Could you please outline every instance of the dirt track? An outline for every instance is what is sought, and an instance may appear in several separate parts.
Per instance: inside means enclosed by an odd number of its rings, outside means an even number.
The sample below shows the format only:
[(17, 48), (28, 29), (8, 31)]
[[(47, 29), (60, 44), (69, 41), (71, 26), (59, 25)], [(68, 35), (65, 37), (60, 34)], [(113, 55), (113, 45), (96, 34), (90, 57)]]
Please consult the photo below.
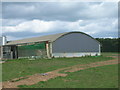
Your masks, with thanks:
[[(19, 78), (15, 79), (12, 81), (7, 81), (2, 83), (4, 89), (5, 88), (19, 88), (16, 86), (21, 85), (32, 85), (37, 83), (41, 81), (46, 81), (52, 78), (54, 78), (60, 76), (64, 77), (68, 75), (67, 74), (61, 73), (58, 72), (63, 70), (65, 72), (74, 72), (80, 70), (87, 69), (88, 68), (101, 66), (114, 64), (118, 64), (118, 57), (116, 56), (110, 56), (114, 58), (114, 60), (111, 60), (98, 62), (87, 64), (82, 64), (76, 65), (69, 67), (58, 69), (50, 72), (46, 72), (47, 75), (44, 75), (36, 74), (25, 77), (25, 79), (20, 80), (15, 82), (13, 82), (14, 80), (21, 79)], [(20, 77), (23, 78), (24, 78), (24, 77)]]

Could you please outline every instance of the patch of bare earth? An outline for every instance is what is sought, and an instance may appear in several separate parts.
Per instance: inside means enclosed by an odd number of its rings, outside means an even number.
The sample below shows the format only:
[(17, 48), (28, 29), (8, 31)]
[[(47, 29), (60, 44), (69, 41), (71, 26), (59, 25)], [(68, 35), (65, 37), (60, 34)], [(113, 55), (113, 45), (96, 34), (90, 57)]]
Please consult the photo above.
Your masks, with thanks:
[(114, 58), (114, 60), (112, 60), (97, 62), (88, 64), (84, 64), (80, 65), (82, 64), (72, 66), (70, 67), (63, 68), (59, 69), (49, 72), (44, 73), (47, 75), (42, 75), (38, 73), (39, 74), (30, 75), (26, 77), (17, 78), (10, 81), (6, 81), (2, 83), (2, 87), (5, 88), (19, 88), (16, 86), (21, 85), (32, 85), (37, 83), (41, 81), (46, 81), (53, 78), (60, 76), (64, 77), (68, 75), (64, 73), (60, 73), (58, 72), (63, 70), (65, 72), (73, 72), (89, 68), (93, 67), (104, 66), (105, 65), (118, 64), (118, 57), (116, 56), (110, 56)]

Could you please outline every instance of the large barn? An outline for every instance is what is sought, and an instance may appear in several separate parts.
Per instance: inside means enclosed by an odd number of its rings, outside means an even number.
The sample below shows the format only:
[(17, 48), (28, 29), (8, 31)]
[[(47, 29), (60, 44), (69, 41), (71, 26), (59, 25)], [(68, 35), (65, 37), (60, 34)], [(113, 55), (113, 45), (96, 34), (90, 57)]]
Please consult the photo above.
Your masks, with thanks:
[(43, 36), (31, 38), (23, 39), (19, 40), (11, 41), (5, 43), (5, 41), (3, 40), (5, 44), (0, 46), (2, 47), (0, 49), (1, 50), (0, 55), (1, 59), (8, 59), (25, 58), (44, 58), (61, 57), (78, 57), (90, 55), (91, 56), (100, 55), (100, 43), (92, 37), (87, 34), (86, 34), (82, 32), (66, 32), (64, 33), (60, 33), (52, 35)]

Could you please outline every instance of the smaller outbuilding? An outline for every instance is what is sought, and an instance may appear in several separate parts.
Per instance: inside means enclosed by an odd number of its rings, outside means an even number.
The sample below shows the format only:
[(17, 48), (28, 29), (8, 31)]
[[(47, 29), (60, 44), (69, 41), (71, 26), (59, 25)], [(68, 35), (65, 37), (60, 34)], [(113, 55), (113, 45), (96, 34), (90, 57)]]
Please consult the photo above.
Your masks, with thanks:
[(5, 45), (1, 45), (0, 50), (1, 50), (0, 57), (1, 55), (1, 59), (8, 59), (25, 58), (49, 58), (56, 57), (54, 58), (63, 57), (78, 57), (91, 55), (90, 56), (100, 55), (101, 51), (100, 50), (100, 43), (92, 37), (89, 35), (82, 32), (66, 32), (64, 33), (60, 33), (52, 35), (43, 36), (31, 38), (24, 39), (20, 40), (10, 41), (5, 43), (5, 36), (4, 39), (1, 39), (2, 41), (0, 42), (4, 42), (4, 44)]

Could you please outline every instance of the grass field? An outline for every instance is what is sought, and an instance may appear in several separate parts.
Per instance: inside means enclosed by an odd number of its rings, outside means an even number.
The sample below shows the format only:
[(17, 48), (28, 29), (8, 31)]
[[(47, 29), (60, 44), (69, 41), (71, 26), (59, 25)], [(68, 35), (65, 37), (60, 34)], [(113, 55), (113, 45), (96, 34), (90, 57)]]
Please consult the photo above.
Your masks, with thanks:
[(8, 60), (6, 63), (2, 64), (2, 79), (3, 81), (7, 81), (15, 78), (22, 77), (28, 75), (32, 75), (38, 73), (42, 73), (50, 71), (61, 68), (75, 65), (80, 64), (85, 64), (93, 62), (103, 61), (113, 59), (110, 57), (106, 57), (103, 55), (104, 56), (94, 57), (88, 57), (72, 58), (64, 58), (44, 59), (28, 60), (29, 59)]
[(2, 81), (2, 64), (0, 64), (0, 81)]
[(91, 68), (84, 70), (76, 71), (78, 72), (69, 73), (68, 76), (64, 77), (58, 77), (54, 79), (50, 79), (50, 80), (44, 82), (44, 81), (38, 83), (34, 85), (29, 86), (25, 85), (21, 85), (18, 87), (25, 88), (118, 88), (118, 65), (107, 65), (105, 66), (98, 67), (92, 68)]
[[(90, 68), (83, 70), (78, 71), (70, 73), (67, 72), (68, 75), (65, 77), (57, 77), (44, 82), (45, 81), (42, 81), (33, 85), (28, 86), (26, 85), (21, 85), (18, 87), (23, 88), (117, 88), (118, 86), (118, 65), (105, 65), (107, 66), (102, 66), (98, 67)], [(32, 75), (38, 73), (42, 73), (55, 70), (60, 68), (67, 67), (79, 64), (86, 64), (94, 62), (104, 61), (114, 59), (110, 57), (106, 57), (106, 56), (110, 56), (118, 53), (102, 53), (102, 56), (87, 57), (71, 58), (62, 58), (44, 59), (39, 59), (33, 60), (25, 59), (9, 60), (8, 59), (6, 63), (2, 64), (0, 64), (0, 66), (2, 65), (2, 81), (7, 81), (15, 78), (22, 77), (29, 75)], [(59, 72), (63, 73), (62, 71)]]

